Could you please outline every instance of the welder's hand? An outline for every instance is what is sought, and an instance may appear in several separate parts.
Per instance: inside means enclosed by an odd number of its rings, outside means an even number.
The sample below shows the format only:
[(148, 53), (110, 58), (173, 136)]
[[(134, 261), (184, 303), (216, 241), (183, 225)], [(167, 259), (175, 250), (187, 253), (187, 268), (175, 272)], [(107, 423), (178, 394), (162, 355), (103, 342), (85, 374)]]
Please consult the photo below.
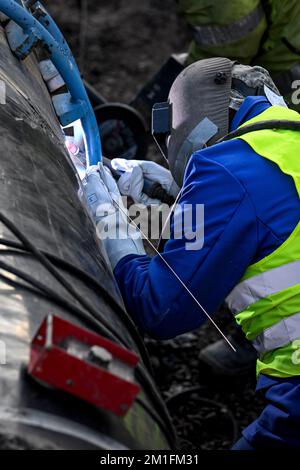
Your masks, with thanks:
[(117, 203), (122, 204), (121, 196), (116, 183), (108, 169), (104, 169), (102, 165), (97, 166), (92, 166), (87, 169), (83, 184), (84, 191), (87, 199), (89, 208), (94, 221), (97, 224), (101, 219), (104, 209), (110, 214), (115, 213), (117, 209)]
[(100, 164), (97, 166), (93, 166), (89, 168), (83, 181), (83, 186), (90, 211), (97, 228), (97, 233), (102, 242), (105, 247), (113, 269), (122, 258), (130, 254), (145, 254), (142, 239), (136, 227), (129, 224), (127, 210), (123, 204), (121, 195), (116, 182), (111, 174), (109, 169)]
[(172, 176), (170, 171), (158, 164), (150, 161), (129, 160), (118, 158), (112, 159), (112, 167), (119, 172), (123, 173), (118, 181), (118, 186), (122, 195), (129, 196), (137, 203), (141, 203), (146, 205), (159, 204), (162, 202), (157, 199), (153, 199), (146, 195), (143, 190), (146, 183), (159, 183), (169, 195), (175, 198), (179, 192), (179, 189)]

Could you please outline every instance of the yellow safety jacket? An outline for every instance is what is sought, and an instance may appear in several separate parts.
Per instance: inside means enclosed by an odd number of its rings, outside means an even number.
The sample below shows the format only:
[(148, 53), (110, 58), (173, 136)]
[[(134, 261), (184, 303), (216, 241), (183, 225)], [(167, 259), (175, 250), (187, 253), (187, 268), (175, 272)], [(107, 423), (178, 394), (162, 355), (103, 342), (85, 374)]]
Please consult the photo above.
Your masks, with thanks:
[(189, 50), (189, 62), (212, 57), (227, 57), (245, 64), (259, 65), (267, 69), (271, 74), (282, 94), (297, 108), (297, 104), (292, 103), (291, 96), (294, 92), (292, 86), (293, 82), (300, 79), (300, 0), (179, 0), (179, 9), (193, 30), (194, 38)]
[[(248, 268), (240, 282), (229, 295), (226, 301), (237, 322), (242, 328), (247, 338), (252, 341), (259, 355), (256, 372), (280, 378), (300, 376), (300, 221), (288, 239), (277, 249), (272, 253)], [(292, 177), (300, 198), (300, 132), (295, 131), (274, 129), (251, 132), (239, 137), (250, 145), (255, 152), (278, 165), (282, 171)], [(247, 122), (247, 125), (270, 120), (281, 120), (300, 121), (300, 115), (295, 111), (279, 106), (272, 106), (258, 116)]]

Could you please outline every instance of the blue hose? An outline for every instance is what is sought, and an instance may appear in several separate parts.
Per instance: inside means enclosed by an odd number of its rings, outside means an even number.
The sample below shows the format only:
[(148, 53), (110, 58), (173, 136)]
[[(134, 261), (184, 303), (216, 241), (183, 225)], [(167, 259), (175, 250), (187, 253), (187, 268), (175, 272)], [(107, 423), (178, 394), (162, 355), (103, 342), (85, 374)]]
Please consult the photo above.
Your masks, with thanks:
[(38, 36), (49, 52), (51, 60), (62, 77), (70, 93), (75, 104), (86, 103), (87, 111), (81, 119), (81, 121), (86, 141), (87, 166), (91, 165), (95, 165), (102, 161), (102, 154), (101, 143), (98, 125), (91, 105), (76, 64), (71, 52), (53, 19), (47, 29), (37, 20), (31, 14), (31, 13), (21, 6), (14, 0), (0, 0), (0, 11), (2, 12), (22, 28), (25, 34)]

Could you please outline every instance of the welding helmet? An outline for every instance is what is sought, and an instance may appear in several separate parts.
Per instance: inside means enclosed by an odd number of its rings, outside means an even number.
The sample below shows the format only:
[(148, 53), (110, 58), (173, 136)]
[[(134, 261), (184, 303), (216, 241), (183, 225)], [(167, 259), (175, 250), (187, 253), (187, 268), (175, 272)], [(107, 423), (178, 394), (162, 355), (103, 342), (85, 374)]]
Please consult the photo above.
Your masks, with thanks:
[(246, 96), (265, 95), (265, 85), (275, 93), (279, 94), (268, 72), (264, 68), (245, 66), (224, 58), (214, 58), (199, 61), (189, 66), (181, 72), (172, 85), (167, 102), (157, 104), (153, 107), (152, 118), (152, 134), (162, 153), (167, 158), (170, 169), (177, 184), (181, 187), (187, 162), (194, 152), (215, 143), (229, 133), (229, 109), (238, 110)]
[(214, 58), (196, 62), (184, 69), (176, 79), (170, 90), (168, 102), (155, 105), (152, 114), (152, 133), (163, 154), (167, 157), (170, 169), (177, 184), (182, 186), (184, 172), (188, 159), (195, 151), (212, 144), (228, 133), (229, 125), (229, 110), (231, 86), (231, 81), (233, 62), (225, 58)]

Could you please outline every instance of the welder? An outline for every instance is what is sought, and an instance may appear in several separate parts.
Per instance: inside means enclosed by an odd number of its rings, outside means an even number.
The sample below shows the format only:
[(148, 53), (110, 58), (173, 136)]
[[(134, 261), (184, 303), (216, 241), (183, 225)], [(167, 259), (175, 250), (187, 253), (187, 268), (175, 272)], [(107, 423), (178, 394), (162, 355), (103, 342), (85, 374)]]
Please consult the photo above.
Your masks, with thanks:
[[(117, 183), (109, 172), (100, 167), (91, 167), (86, 174), (85, 188), (91, 211), (100, 233), (111, 223), (116, 223), (118, 236), (107, 236), (103, 241), (127, 309), (139, 328), (155, 338), (168, 339), (200, 327), (207, 319), (206, 312), (211, 318), (225, 300), (242, 330), (257, 352), (257, 389), (264, 392), (267, 404), (261, 415), (243, 433), (243, 438), (236, 444), (235, 449), (299, 448), (300, 443), (300, 165), (298, 156), (300, 151), (300, 115), (287, 107), (267, 71), (260, 67), (243, 66), (223, 57), (198, 61), (185, 69), (174, 82), (167, 102), (155, 107), (153, 132), (165, 130), (166, 144), (160, 138), (160, 145), (168, 160), (170, 171), (154, 163), (132, 162)], [(146, 255), (140, 234), (134, 226), (129, 231), (125, 208), (121, 204), (119, 190), (139, 201), (151, 203), (142, 192), (144, 178), (150, 176), (175, 195), (181, 187), (175, 207), (192, 212), (191, 233), (196, 233), (195, 214), (198, 205), (204, 205), (204, 239), (202, 245), (191, 249), (189, 232), (176, 233), (176, 209), (171, 222), (171, 236), (160, 255), (150, 257)], [(123, 162), (116, 162), (120, 169)]]
[[(178, 0), (179, 10), (192, 30), (194, 39), (190, 45), (186, 62), (188, 64), (198, 60), (213, 57), (224, 56), (242, 63), (260, 65), (268, 70), (281, 94), (283, 94), (290, 107), (300, 112), (300, 2), (296, 0), (241, 0), (237, 1), (227, 0), (221, 2), (217, 0)], [(203, 349), (199, 358), (216, 374), (226, 376), (238, 376), (248, 373), (255, 366), (256, 355), (254, 350), (240, 334), (238, 329), (233, 334), (232, 340), (239, 351), (239, 358), (228, 349), (223, 339)]]
[(178, 0), (179, 10), (186, 20), (192, 30), (194, 39), (189, 48), (188, 62), (212, 57), (225, 56), (234, 60), (238, 60), (242, 63), (260, 65), (269, 71), (281, 93), (289, 98), (293, 92), (292, 84), (296, 80), (300, 80), (300, 32), (299, 28), (300, 14), (300, 2), (296, 0), (225, 0), (221, 2), (217, 0)]

